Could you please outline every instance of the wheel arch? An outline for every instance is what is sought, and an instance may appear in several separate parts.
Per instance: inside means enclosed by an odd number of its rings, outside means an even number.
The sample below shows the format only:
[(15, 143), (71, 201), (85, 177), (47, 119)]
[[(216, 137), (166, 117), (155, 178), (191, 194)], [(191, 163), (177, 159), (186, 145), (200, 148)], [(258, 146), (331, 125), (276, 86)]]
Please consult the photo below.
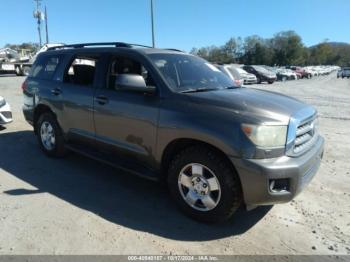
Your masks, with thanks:
[(169, 167), (171, 161), (174, 156), (178, 154), (185, 149), (189, 147), (196, 146), (203, 146), (208, 148), (220, 156), (228, 165), (237, 176), (239, 180), (242, 189), (243, 191), (241, 180), (239, 174), (236, 169), (234, 165), (225, 152), (217, 147), (213, 145), (203, 141), (191, 138), (177, 138), (169, 143), (165, 148), (162, 155), (161, 160), (161, 175), (162, 173), (161, 179), (165, 179), (167, 175), (167, 171)]
[(52, 111), (50, 107), (44, 104), (40, 104), (35, 107), (34, 112), (33, 120), (34, 132), (37, 133), (37, 126), (36, 124), (39, 119), (40, 116), (44, 113), (50, 113), (56, 117), (56, 114)]

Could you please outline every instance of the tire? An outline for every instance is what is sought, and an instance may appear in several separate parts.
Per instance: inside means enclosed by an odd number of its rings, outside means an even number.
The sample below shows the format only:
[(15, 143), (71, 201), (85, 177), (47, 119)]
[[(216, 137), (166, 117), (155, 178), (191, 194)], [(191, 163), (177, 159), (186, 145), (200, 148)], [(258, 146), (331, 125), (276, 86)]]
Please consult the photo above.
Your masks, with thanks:
[(28, 76), (30, 73), (31, 67), (27, 66), (24, 66), (22, 70), (23, 72), (23, 74), (21, 75)]
[[(194, 146), (186, 149), (174, 157), (170, 164), (168, 172), (168, 178), (167, 180), (170, 193), (172, 197), (180, 209), (188, 216), (200, 222), (212, 223), (221, 222), (229, 219), (240, 206), (242, 201), (242, 192), (239, 177), (232, 168), (222, 157), (206, 147), (202, 146)], [(191, 173), (194, 168), (196, 168), (196, 174)], [(211, 200), (202, 203), (202, 199)], [(185, 198), (193, 199), (191, 201), (186, 201)], [(207, 190), (204, 195), (202, 190)], [(192, 206), (189, 202), (193, 203)], [(197, 190), (197, 193), (193, 192)], [(208, 205), (203, 203), (209, 203)]]
[(52, 113), (43, 113), (39, 118), (36, 124), (36, 132), (38, 140), (40, 147), (45, 154), (51, 157), (63, 157), (66, 152), (64, 139), (62, 131), (55, 117)]
[(268, 84), (273, 84), (275, 82), (273, 81), (268, 81)]
[(22, 76), (23, 74), (23, 73), (20, 67), (18, 65), (15, 69), (17, 77), (18, 76)]
[(259, 77), (257, 77), (257, 84), (261, 84), (261, 78)]

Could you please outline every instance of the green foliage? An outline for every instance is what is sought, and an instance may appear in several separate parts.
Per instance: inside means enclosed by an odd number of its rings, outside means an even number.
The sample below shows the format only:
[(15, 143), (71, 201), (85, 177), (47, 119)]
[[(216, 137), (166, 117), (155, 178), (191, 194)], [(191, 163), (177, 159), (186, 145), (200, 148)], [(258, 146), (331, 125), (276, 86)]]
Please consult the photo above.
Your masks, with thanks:
[(39, 48), (39, 45), (35, 43), (27, 42), (29, 43), (15, 44), (7, 44), (6, 43), (5, 48), (9, 48), (17, 51), (26, 50), (27, 50), (32, 53), (37, 52)]
[(240, 38), (231, 38), (223, 46), (219, 47), (215, 46), (198, 48), (200, 49), (192, 48), (191, 53), (199, 56), (213, 63), (234, 63), (253, 64), (276, 65), (318, 65), (325, 64), (329, 65), (350, 66), (350, 44), (337, 44), (324, 42), (309, 48), (305, 47), (300, 36), (295, 31), (283, 31), (276, 34), (271, 38), (265, 39), (255, 35), (247, 37), (243, 40)]

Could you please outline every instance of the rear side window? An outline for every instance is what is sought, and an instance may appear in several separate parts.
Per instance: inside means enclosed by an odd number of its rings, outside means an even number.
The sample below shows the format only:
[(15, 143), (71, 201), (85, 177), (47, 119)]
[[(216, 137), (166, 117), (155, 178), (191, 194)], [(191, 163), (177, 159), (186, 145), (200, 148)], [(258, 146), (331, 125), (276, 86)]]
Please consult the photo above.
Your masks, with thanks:
[(94, 81), (95, 76), (96, 66), (98, 61), (96, 57), (76, 57), (71, 63), (67, 69), (66, 74), (65, 72), (64, 82), (67, 83), (78, 85), (87, 86), (92, 86)]
[(36, 61), (33, 66), (31, 71), (30, 76), (34, 78), (46, 80), (51, 80), (53, 77), (63, 57), (61, 55), (57, 55), (55, 56), (43, 56), (36, 60)]

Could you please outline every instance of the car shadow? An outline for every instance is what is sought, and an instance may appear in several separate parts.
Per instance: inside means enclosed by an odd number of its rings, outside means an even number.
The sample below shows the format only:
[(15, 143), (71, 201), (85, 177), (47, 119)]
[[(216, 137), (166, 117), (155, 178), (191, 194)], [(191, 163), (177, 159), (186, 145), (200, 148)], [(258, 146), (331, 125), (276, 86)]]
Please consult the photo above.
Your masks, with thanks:
[(0, 77), (12, 77), (16, 76), (16, 74), (0, 74)]
[(166, 191), (160, 184), (137, 177), (73, 153), (62, 159), (47, 158), (40, 150), (33, 132), (29, 131), (20, 131), (0, 134), (0, 146), (2, 153), (0, 159), (0, 168), (35, 187), (35, 189), (16, 188), (2, 192), (9, 195), (18, 196), (47, 192), (78, 207), (89, 211), (111, 222), (133, 229), (155, 234), (170, 239), (188, 241), (201, 241), (217, 239), (245, 233), (263, 218), (271, 208), (271, 206), (257, 208), (250, 212), (240, 209), (230, 221), (222, 224), (202, 224), (188, 218), (175, 208)]

